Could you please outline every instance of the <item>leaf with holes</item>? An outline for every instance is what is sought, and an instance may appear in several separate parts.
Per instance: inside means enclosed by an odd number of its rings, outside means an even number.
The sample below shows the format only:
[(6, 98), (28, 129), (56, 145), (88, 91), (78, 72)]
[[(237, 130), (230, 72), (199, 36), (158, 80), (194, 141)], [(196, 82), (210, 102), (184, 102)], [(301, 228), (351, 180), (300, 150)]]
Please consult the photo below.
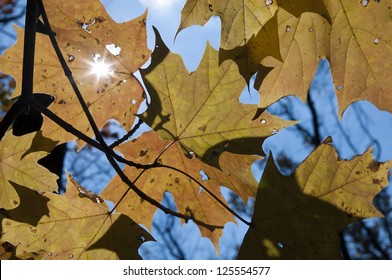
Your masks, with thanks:
[(280, 174), (271, 158), (268, 163), (259, 186), (252, 223), (245, 237), (239, 252), (239, 259), (342, 259), (339, 243), (339, 233), (348, 225), (361, 219), (381, 216), (372, 203), (373, 197), (388, 184), (387, 174), (392, 165), (392, 160), (381, 164), (373, 160), (371, 150), (350, 160), (338, 160), (335, 149), (331, 145), (324, 143), (317, 148), (297, 169), (292, 175), (286, 177)]
[[(119, 146), (117, 150), (128, 159), (138, 163), (149, 164), (157, 161), (166, 166), (142, 170), (126, 166), (124, 172), (135, 184), (138, 188), (157, 201), (161, 201), (166, 190), (172, 194), (179, 212), (185, 213), (206, 224), (207, 225), (199, 225), (202, 235), (211, 239), (217, 250), (219, 239), (222, 233), (223, 226), (230, 221), (234, 221), (233, 216), (222, 204), (226, 205), (225, 201), (220, 192), (220, 186), (225, 186), (237, 192), (245, 202), (256, 193), (257, 183), (251, 174), (250, 165), (257, 157), (251, 156), (241, 156), (224, 153), (221, 158), (222, 171), (204, 163), (191, 154), (185, 154), (179, 143), (175, 141), (161, 140), (155, 130), (144, 133), (134, 140)], [(153, 216), (156, 211), (156, 207), (142, 200), (133, 191), (127, 192), (128, 188), (117, 175), (109, 184), (102, 193), (102, 197), (119, 204), (116, 209), (119, 213), (126, 214), (134, 219), (137, 223), (142, 223), (151, 229)], [(127, 194), (122, 200), (123, 194)], [(238, 164), (235, 169), (234, 164)]]
[[(287, 0), (278, 1), (278, 8), (274, 17), (264, 24), (259, 34), (249, 40), (245, 46), (237, 48), (229, 52), (221, 51), (222, 60), (233, 59), (238, 63), (240, 71), (247, 81), (255, 72), (259, 71), (255, 85), (261, 95), (259, 107), (265, 108), (282, 98), (289, 95), (295, 95), (305, 101), (309, 87), (321, 59), (326, 57), (329, 61), (339, 106), (340, 116), (350, 104), (359, 100), (368, 100), (382, 110), (392, 111), (389, 90), (392, 86), (391, 73), (391, 68), (388, 63), (392, 58), (391, 40), (392, 36), (392, 10), (390, 4), (386, 1), (332, 1), (328, 0), (320, 1), (313, 1), (307, 0), (300, 3)], [(274, 44), (279, 46), (282, 62), (274, 49)], [(279, 40), (275, 38), (277, 31)]]
[[(98, 126), (102, 127), (107, 120), (112, 118), (117, 120), (128, 130), (134, 122), (134, 117), (143, 99), (143, 91), (141, 86), (132, 74), (149, 59), (150, 53), (146, 46), (146, 14), (127, 23), (116, 23), (110, 18), (105, 9), (99, 1), (81, 1), (76, 3), (64, 0), (60, 1), (48, 0), (44, 2), (51, 26), (54, 31), (62, 53), (66, 59), (78, 86)], [(49, 108), (60, 117), (88, 135), (92, 136), (92, 132), (85, 116), (56, 56), (48, 36), (38, 33), (36, 41), (35, 71), (34, 76), (34, 91), (51, 94), (57, 99)], [(1, 71), (13, 76), (16, 81), (15, 98), (21, 91), (22, 60), (23, 44), (23, 30), (16, 27), (19, 39), (16, 44), (5, 52), (0, 58)], [(44, 121), (43, 130), (45, 136), (60, 142), (66, 142), (75, 138), (50, 121)]]
[(256, 35), (264, 24), (273, 16), (277, 8), (276, 1), (252, 0), (235, 0), (231, 1), (211, 0), (188, 0), (185, 5), (182, 11), (182, 16), (179, 31), (194, 24), (203, 25), (213, 16), (219, 16), (222, 23), (221, 48), (228, 50), (246, 44), (252, 36)]
[(20, 200), (11, 183), (15, 183), (27, 186), (38, 191), (53, 192), (57, 192), (58, 189), (56, 181), (58, 177), (36, 162), (47, 155), (55, 147), (56, 143), (42, 136), (40, 132), (36, 133), (32, 133), (19, 137), (13, 136), (11, 132), (7, 132), (0, 143), (0, 208), (9, 209), (13, 209), (19, 205)]
[(279, 25), (271, 26), (270, 33), (277, 29), (279, 36), (280, 52), (284, 61), (279, 61), (270, 56), (263, 59), (262, 64), (265, 67), (272, 68), (272, 70), (264, 75), (261, 71), (258, 75), (254, 87), (258, 88), (261, 96), (259, 107), (264, 108), (275, 102), (284, 96), (294, 95), (306, 101), (308, 90), (315, 74), (321, 58), (326, 58), (329, 52), (329, 45), (330, 25), (326, 19), (317, 14), (311, 13), (304, 13), (298, 18), (281, 8), (276, 13), (276, 21), (280, 23)]
[(330, 14), (333, 20), (330, 45), (331, 49), (330, 59), (331, 69), (338, 100), (340, 115), (353, 102), (359, 100), (367, 100), (371, 102), (381, 110), (385, 110), (392, 111), (392, 104), (390, 96), (390, 90), (392, 87), (392, 79), (390, 79), (392, 72), (390, 61), (392, 60), (392, 10), (390, 1), (368, 1), (368, 5), (364, 5), (365, 1), (353, 1), (345, 0), (341, 1), (325, 0), (329, 8)]
[[(66, 192), (63, 196), (51, 193), (38, 194), (21, 185), (15, 185), (19, 195), (25, 200), (24, 209), (14, 209), (0, 214), (2, 221), (2, 239), (14, 244), (19, 244), (16, 248), (16, 256), (21, 252), (36, 252), (42, 250), (46, 252), (42, 259), (140, 259), (138, 248), (145, 241), (153, 240), (150, 235), (130, 218), (121, 214), (110, 214), (105, 203), (99, 204), (83, 196), (79, 196), (79, 192), (76, 186), (70, 180)], [(34, 203), (34, 207), (29, 207), (29, 200)]]
[(268, 57), (268, 59), (275, 59), (278, 61), (282, 61), (281, 53), (279, 43), (280, 45), (280, 40), (278, 32), (278, 17), (276, 12), (275, 15), (267, 22), (263, 26), (257, 34), (257, 35), (251, 37), (245, 46), (239, 46), (231, 50), (227, 50), (221, 49), (219, 53), (220, 62), (230, 59), (234, 60), (237, 64), (240, 72), (248, 84), (251, 77), (259, 70), (259, 76), (262, 76), (263, 67), (260, 63)]
[(140, 71), (154, 106), (150, 106), (142, 117), (144, 121), (160, 134), (163, 139), (172, 140), (178, 140), (187, 151), (192, 151), (206, 162), (215, 166), (219, 166), (219, 155), (225, 151), (241, 154), (260, 154), (262, 141), (279, 130), (295, 123), (291, 121), (284, 121), (265, 112), (256, 116), (255, 115), (258, 106), (241, 104), (238, 99), (240, 93), (246, 86), (245, 82), (239, 74), (238, 69), (234, 62), (226, 61), (219, 66), (218, 59), (218, 52), (208, 46), (200, 65), (195, 72), (189, 73), (183, 64), (181, 58), (177, 55), (170, 53), (156, 31), (157, 42), (150, 67)]
[(0, 260), (38, 260), (42, 259), (45, 254), (46, 253), (42, 250), (37, 252), (22, 252), (17, 255), (16, 254), (16, 250), (17, 246), (15, 246), (9, 242), (0, 240)]

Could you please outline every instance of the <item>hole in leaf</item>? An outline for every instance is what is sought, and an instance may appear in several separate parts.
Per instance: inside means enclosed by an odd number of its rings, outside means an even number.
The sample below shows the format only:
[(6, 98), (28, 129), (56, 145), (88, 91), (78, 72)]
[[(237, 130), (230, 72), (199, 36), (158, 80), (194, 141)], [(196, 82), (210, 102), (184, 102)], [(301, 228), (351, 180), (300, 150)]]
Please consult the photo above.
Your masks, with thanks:
[(116, 56), (120, 55), (122, 49), (120, 48), (122, 47), (117, 46), (114, 44), (108, 44), (110, 45), (106, 45), (106, 49), (112, 54)]
[(96, 20), (95, 22), (95, 18), (93, 19), (89, 22), (88, 23), (84, 22), (83, 22), (79, 19), (75, 22), (80, 25), (82, 29), (89, 33), (92, 33), (90, 32), (92, 31), (87, 28), (91, 26), (94, 24), (95, 24)]
[(199, 173), (201, 177), (201, 181), (202, 180), (204, 181), (209, 180), (209, 178), (207, 174), (202, 170), (200, 170)]
[(361, 3), (363, 7), (367, 7), (369, 3), (369, 1), (367, 0), (361, 0), (360, 3)]

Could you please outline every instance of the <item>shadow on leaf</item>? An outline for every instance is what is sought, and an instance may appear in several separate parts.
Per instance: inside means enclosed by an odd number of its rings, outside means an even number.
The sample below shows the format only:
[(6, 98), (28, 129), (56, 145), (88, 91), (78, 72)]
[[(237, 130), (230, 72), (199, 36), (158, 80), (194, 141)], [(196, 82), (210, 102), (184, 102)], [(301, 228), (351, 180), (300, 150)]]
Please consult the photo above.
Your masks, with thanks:
[(304, 0), (299, 1), (287, 0), (277, 0), (278, 4), (279, 7), (282, 8), (293, 15), (298, 18), (300, 17), (302, 13), (310, 12), (311, 13), (315, 13), (320, 15), (326, 19), (330, 24), (332, 24), (332, 20), (330, 16), (329, 12), (326, 6), (325, 5), (324, 1)]
[[(33, 190), (27, 187), (18, 184), (11, 181), (9, 181), (10, 183), (15, 189), (20, 199), (19, 205), (15, 209), (9, 210), (1, 210), (0, 215), (0, 219), (2, 220), (6, 218), (22, 223), (26, 223), (33, 226), (37, 226), (40, 219), (44, 216), (49, 216), (49, 209), (47, 204), (49, 200), (48, 198), (38, 194)], [(2, 225), (0, 229), (2, 233), (3, 232)]]
[(324, 143), (317, 148), (290, 176), (281, 175), (270, 156), (257, 192), (255, 208), (251, 226), (246, 235), (238, 255), (238, 259), (341, 259), (340, 234), (348, 225), (365, 218), (382, 216), (372, 204), (373, 197), (384, 187), (388, 184), (386, 176), (390, 167), (390, 162), (380, 164), (380, 169), (372, 171), (368, 169), (365, 174), (361, 171), (373, 161), (371, 150), (349, 161), (338, 160), (335, 150), (331, 145)]
[(238, 66), (240, 74), (244, 77), (248, 85), (251, 78), (257, 71), (262, 73), (258, 75), (263, 75), (265, 76), (274, 68), (262, 66), (261, 61), (268, 56), (270, 56), (282, 62), (283, 60), (280, 53), (280, 43), (278, 31), (278, 27), (277, 14), (275, 14), (261, 29), (256, 36), (252, 36), (246, 45), (229, 50), (220, 49), (219, 54), (219, 64), (223, 63), (226, 59), (233, 59)]
[(124, 215), (120, 215), (118, 219), (112, 224), (107, 232), (96, 242), (90, 246), (87, 250), (102, 249), (106, 249), (115, 252), (118, 256), (118, 258), (123, 260), (130, 259), (141, 259), (138, 253), (138, 249), (144, 242), (151, 241), (155, 241), (153, 237), (146, 231), (133, 221), (129, 217)]

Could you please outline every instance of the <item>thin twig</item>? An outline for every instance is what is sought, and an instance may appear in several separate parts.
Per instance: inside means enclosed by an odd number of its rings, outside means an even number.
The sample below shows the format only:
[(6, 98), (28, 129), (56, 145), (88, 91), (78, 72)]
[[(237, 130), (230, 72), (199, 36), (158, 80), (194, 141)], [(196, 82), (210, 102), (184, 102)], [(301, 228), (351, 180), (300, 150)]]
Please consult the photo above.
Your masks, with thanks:
[[(192, 216), (183, 214), (172, 210), (162, 205), (162, 204), (150, 197), (138, 188), (125, 174), (116, 161), (118, 158), (120, 162), (124, 162), (120, 156), (116, 155), (112, 149), (105, 142), (82, 96), (80, 91), (77, 86), (70, 69), (65, 61), (53, 32), (50, 26), (50, 24), (44, 8), (42, 0), (39, 0), (39, 2), (44, 23), (48, 29), (49, 36), (64, 72), (68, 79), (88, 119), (89, 123), (93, 130), (98, 143), (90, 141), (91, 139), (84, 136), (70, 125), (69, 124), (63, 128), (67, 130), (68, 129), (78, 134), (81, 139), (86, 140), (94, 144), (93, 146), (104, 152), (109, 162), (126, 185), (136, 193), (139, 197), (160, 209), (166, 213), (186, 220), (192, 220), (197, 224), (205, 227), (212, 231), (217, 228), (223, 228), (223, 226), (217, 225), (211, 225), (198, 220)], [(139, 167), (144, 168), (143, 173), (146, 169), (160, 166), (156, 163), (151, 165), (140, 165)], [(49, 114), (50, 110), (45, 110), (41, 108), (43, 113), (44, 112), (52, 117), (52, 120), (56, 119), (53, 115)], [(211, 195), (223, 205), (225, 204), (209, 191), (207, 192)], [(126, 160), (127, 164), (134, 166), (139, 164)], [(241, 218), (236, 214), (239, 219), (247, 224), (250, 224)], [(229, 210), (232, 213), (236, 213), (225, 205), (225, 208)], [(111, 212), (115, 210), (122, 198), (112, 210)], [(121, 197), (124, 198), (128, 191)], [(180, 172), (188, 176), (186, 172)], [(63, 126), (66, 122), (62, 121)], [(34, 104), (38, 107), (40, 107), (38, 104)], [(59, 121), (59, 117), (56, 121)], [(197, 182), (195, 178), (193, 179)]]
[(138, 121), (129, 132), (116, 141), (109, 145), (109, 147), (113, 149), (114, 148), (118, 146), (127, 140), (134, 135), (134, 134), (140, 127), (143, 123), (143, 122), (139, 117)]
[(182, 174), (186, 176), (192, 180), (197, 184), (200, 186), (221, 205), (232, 214), (245, 224), (249, 226), (251, 225), (251, 222), (249, 222), (243, 218), (233, 210), (229, 207), (220, 199), (206, 187), (200, 182), (195, 178), (187, 173), (175, 167), (170, 166), (162, 164), (161, 164), (157, 166), (152, 166), (151, 168), (161, 167), (171, 169)]

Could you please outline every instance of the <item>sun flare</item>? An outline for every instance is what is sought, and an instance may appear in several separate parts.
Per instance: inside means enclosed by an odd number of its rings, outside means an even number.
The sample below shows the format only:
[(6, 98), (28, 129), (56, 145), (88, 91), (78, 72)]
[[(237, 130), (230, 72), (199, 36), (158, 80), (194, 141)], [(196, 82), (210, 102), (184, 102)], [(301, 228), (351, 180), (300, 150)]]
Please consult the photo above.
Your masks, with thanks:
[(100, 77), (105, 77), (109, 75), (113, 74), (113, 72), (111, 69), (110, 64), (107, 63), (106, 64), (104, 59), (101, 59), (101, 55), (97, 54), (94, 54), (93, 57), (94, 62), (92, 63), (91, 64), (91, 73), (95, 75), (99, 78)]

